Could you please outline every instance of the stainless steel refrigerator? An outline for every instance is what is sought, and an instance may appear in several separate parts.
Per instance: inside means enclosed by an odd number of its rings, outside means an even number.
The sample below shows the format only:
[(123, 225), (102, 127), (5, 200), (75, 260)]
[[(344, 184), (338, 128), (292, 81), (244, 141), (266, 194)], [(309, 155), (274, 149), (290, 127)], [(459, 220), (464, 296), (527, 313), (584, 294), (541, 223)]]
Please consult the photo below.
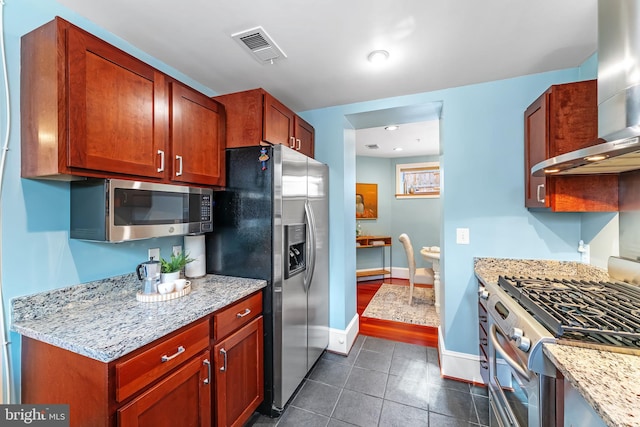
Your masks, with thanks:
[(269, 283), (264, 293), (265, 357), (265, 400), (259, 411), (272, 416), (279, 415), (291, 396), (328, 345), (329, 289), (328, 166), (284, 146), (277, 145), (273, 147), (250, 147), (227, 149), (226, 156), (227, 179), (226, 190), (214, 193), (214, 231), (206, 237), (207, 269), (209, 273), (264, 279)]

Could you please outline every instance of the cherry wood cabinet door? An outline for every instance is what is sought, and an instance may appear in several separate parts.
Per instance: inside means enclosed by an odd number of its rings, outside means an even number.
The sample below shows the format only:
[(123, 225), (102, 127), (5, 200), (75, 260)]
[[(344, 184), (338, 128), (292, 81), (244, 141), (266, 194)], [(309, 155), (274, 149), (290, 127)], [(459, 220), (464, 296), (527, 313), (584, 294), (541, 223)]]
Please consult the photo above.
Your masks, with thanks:
[(117, 411), (119, 427), (211, 427), (211, 379), (208, 375), (211, 371), (209, 350), (197, 356), (170, 375)]
[(295, 115), (290, 109), (267, 93), (264, 93), (264, 100), (263, 135), (263, 140), (273, 144), (278, 144), (285, 145), (291, 148), (295, 149), (294, 127), (294, 119)]
[(546, 177), (535, 177), (531, 175), (531, 167), (540, 162), (548, 159), (548, 118), (547, 101), (548, 93), (544, 93), (525, 112), (525, 205), (527, 208), (542, 207), (548, 207), (549, 203), (546, 194)]
[(314, 138), (315, 132), (313, 127), (307, 122), (298, 116), (295, 116), (295, 135), (296, 145), (295, 149), (308, 156), (308, 157), (314, 158)]
[(175, 82), (171, 82), (171, 106), (170, 110), (171, 122), (170, 136), (172, 150), (171, 169), (173, 181), (216, 186), (223, 186), (225, 182), (225, 113), (223, 105), (200, 93)]
[(216, 386), (216, 391), (214, 400), (216, 424), (218, 427), (241, 426), (247, 421), (264, 398), (263, 379), (263, 317), (260, 316), (225, 339), (214, 346), (214, 366)]
[(563, 176), (535, 177), (531, 176), (531, 167), (543, 160), (598, 143), (597, 134), (597, 82), (592, 80), (550, 86), (525, 112), (525, 207), (530, 208), (546, 208), (554, 212), (580, 212), (601, 211), (610, 212), (618, 210), (618, 175), (603, 175)]
[(144, 63), (76, 27), (69, 26), (67, 42), (67, 55), (69, 98), (68, 114), (69, 140), (68, 167), (157, 178), (163, 178), (165, 174), (161, 162), (166, 153), (167, 135), (167, 85), (163, 74)]

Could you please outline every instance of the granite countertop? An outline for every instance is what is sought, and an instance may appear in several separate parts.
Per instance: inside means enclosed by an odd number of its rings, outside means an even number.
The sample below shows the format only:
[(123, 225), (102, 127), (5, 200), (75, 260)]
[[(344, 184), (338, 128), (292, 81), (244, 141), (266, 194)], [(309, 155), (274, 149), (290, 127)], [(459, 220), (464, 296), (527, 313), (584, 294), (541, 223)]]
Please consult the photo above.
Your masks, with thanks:
[(640, 425), (640, 368), (640, 357), (631, 355), (564, 345), (552, 344), (544, 344), (543, 351), (565, 377), (602, 418), (608, 426), (619, 427), (628, 427)]
[(267, 281), (215, 275), (208, 275), (199, 279), (190, 279), (192, 291), (187, 295), (173, 300), (160, 302), (138, 302), (135, 295), (142, 287), (134, 273), (107, 279), (12, 299), (12, 330), (25, 336), (45, 342), (103, 362), (110, 362), (265, 287)]
[(610, 280), (609, 276), (605, 270), (585, 264), (577, 262), (563, 261), (540, 260), (505, 259), (497, 258), (474, 258), (474, 268), (476, 276), (485, 283), (494, 283), (498, 281), (498, 275), (518, 276), (548, 278), (564, 278), (568, 279), (605, 281)]
[[(561, 344), (544, 344), (543, 351), (565, 377), (602, 418), (608, 426), (617, 427), (640, 426), (640, 385), (637, 381), (640, 377), (640, 356), (630, 355)], [(607, 271), (588, 265), (575, 262), (482, 258), (475, 258), (475, 275), (484, 283), (495, 283), (501, 275), (564, 278), (581, 280), (610, 281)]]

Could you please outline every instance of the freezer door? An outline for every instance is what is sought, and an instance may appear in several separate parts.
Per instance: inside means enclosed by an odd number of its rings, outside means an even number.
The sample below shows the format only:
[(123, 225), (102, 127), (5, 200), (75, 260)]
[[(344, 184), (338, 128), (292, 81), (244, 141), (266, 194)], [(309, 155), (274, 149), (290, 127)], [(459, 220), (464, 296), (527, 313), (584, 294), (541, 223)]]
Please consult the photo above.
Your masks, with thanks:
[[(308, 252), (313, 265), (308, 267), (308, 271), (312, 271), (307, 290), (308, 345), (307, 370), (311, 368), (327, 347), (329, 339), (329, 205), (328, 193), (329, 183), (329, 175), (327, 166), (312, 159), (308, 159), (307, 191), (308, 195), (307, 207), (307, 224), (308, 233), (312, 235), (307, 238), (307, 244), (310, 246)], [(310, 225), (309, 217), (313, 218)]]

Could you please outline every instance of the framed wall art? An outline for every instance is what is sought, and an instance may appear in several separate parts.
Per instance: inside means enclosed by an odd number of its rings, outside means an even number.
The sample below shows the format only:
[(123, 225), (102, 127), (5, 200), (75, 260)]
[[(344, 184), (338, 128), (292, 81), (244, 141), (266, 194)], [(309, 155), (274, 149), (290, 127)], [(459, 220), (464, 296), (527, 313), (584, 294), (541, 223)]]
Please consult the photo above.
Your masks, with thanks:
[(378, 215), (378, 199), (377, 184), (361, 183), (356, 183), (356, 219), (377, 219)]

